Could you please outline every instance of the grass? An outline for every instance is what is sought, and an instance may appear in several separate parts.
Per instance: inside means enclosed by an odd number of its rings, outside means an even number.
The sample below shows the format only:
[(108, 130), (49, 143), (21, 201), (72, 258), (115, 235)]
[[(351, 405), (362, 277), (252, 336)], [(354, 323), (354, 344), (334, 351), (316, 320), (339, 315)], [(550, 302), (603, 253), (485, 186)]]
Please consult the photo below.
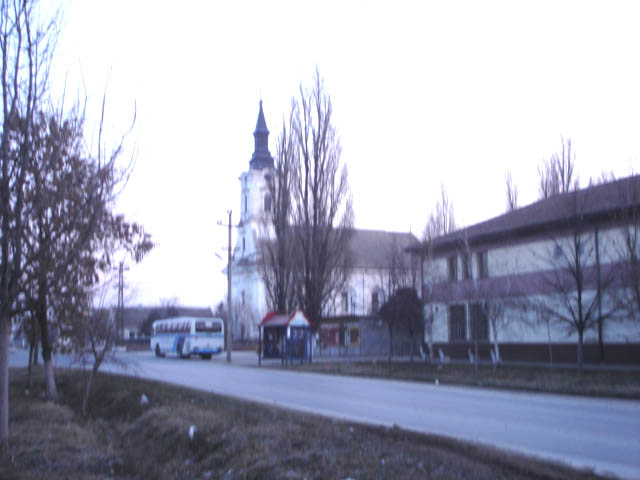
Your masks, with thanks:
[(329, 362), (323, 361), (310, 364), (297, 364), (290, 368), (312, 372), (378, 378), (405, 380), (433, 383), (437, 380), (441, 384), (465, 385), (470, 386), (562, 394), (631, 399), (640, 399), (640, 371), (614, 371), (584, 370), (580, 375), (576, 369), (563, 369), (555, 368), (551, 371), (544, 367), (500, 366), (495, 370), (490, 366), (479, 366), (477, 370), (471, 365), (447, 364), (442, 366), (425, 364), (419, 361), (414, 363), (406, 362)]
[[(98, 375), (87, 418), (80, 416), (82, 379), (78, 371), (58, 371), (59, 404), (43, 401), (41, 386), (26, 394), (24, 390), (26, 376), (23, 370), (11, 370), (11, 458), (0, 463), (0, 478), (31, 479), (105, 479), (109, 478), (140, 479), (168, 478), (175, 479), (297, 479), (310, 478), (357, 479), (412, 478), (459, 479), (599, 478), (589, 472), (572, 470), (559, 465), (547, 463), (464, 442), (407, 432), (396, 428), (380, 428), (338, 421), (134, 378), (103, 374)], [(188, 436), (189, 425), (195, 425), (197, 429), (191, 441)], [(144, 392), (150, 404), (140, 406), (140, 398)], [(42, 375), (38, 370), (35, 385), (42, 385)]]

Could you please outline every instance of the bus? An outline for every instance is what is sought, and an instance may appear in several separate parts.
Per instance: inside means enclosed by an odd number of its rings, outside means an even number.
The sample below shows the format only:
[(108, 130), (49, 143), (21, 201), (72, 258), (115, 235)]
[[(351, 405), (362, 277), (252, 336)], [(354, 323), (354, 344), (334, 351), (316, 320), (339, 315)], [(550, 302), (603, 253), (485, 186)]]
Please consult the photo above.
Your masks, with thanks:
[(188, 358), (194, 355), (198, 355), (203, 359), (211, 359), (212, 355), (222, 353), (224, 346), (224, 323), (222, 319), (212, 317), (206, 318), (177, 317), (173, 318), (155, 321), (152, 325), (152, 332), (150, 347), (157, 357), (162, 357), (167, 354), (176, 355), (181, 358)]

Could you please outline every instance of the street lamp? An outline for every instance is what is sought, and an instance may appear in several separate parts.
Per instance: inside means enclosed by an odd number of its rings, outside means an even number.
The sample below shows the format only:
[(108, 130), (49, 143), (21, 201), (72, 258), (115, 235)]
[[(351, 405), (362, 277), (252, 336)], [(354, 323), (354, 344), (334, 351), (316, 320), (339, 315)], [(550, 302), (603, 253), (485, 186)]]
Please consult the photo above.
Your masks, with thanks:
[(228, 227), (228, 258), (227, 275), (228, 287), (227, 306), (228, 310), (227, 319), (225, 327), (226, 339), (227, 363), (231, 363), (231, 357), (232, 343), (230, 326), (232, 323), (232, 249), (232, 210), (228, 210), (228, 224), (226, 225), (221, 222), (223, 221), (217, 221), (218, 225)]

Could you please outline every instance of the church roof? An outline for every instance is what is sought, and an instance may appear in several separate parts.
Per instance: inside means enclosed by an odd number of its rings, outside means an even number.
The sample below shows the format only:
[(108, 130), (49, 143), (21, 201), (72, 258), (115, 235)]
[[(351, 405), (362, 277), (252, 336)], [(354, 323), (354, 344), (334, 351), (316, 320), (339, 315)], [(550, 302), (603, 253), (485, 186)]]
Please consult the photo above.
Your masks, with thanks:
[(399, 252), (404, 252), (406, 248), (420, 244), (418, 240), (411, 232), (390, 232), (386, 231), (354, 229), (350, 242), (351, 266), (355, 268), (384, 268), (388, 266), (391, 251), (396, 248)]
[(266, 124), (262, 106), (262, 99), (259, 105), (259, 112), (255, 130), (253, 134), (254, 136), (254, 151), (250, 163), (250, 168), (259, 170), (265, 168), (274, 166), (274, 160), (268, 148), (268, 141), (269, 131)]
[(261, 100), (259, 105), (259, 112), (255, 130), (253, 135), (260, 133), (264, 133), (269, 134), (269, 131), (266, 125), (266, 123), (263, 111), (262, 104), (262, 100)]

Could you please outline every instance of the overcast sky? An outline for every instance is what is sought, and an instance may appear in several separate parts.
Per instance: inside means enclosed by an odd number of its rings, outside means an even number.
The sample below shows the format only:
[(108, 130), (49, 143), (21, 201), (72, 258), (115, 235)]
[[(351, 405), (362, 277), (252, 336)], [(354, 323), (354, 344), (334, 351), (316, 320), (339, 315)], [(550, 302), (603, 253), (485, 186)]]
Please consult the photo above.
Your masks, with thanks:
[(114, 142), (128, 127), (135, 109), (138, 118), (127, 143), (127, 158), (136, 149), (136, 168), (117, 207), (131, 219), (141, 222), (159, 245), (144, 261), (127, 272), (128, 284), (137, 290), (135, 304), (152, 304), (163, 298), (177, 297), (181, 304), (205, 306), (221, 301), (226, 293), (225, 263), (214, 255), (226, 256), (226, 230), (216, 225), (232, 208), (236, 222), (240, 208), (239, 175), (249, 167), (259, 100), (263, 99), (271, 152), (275, 154), (275, 139), (301, 83), (309, 85), (317, 65), (331, 96), (353, 196), (356, 227), (413, 232), (419, 237), (443, 183), (453, 202), (458, 223), (466, 226), (502, 213), (505, 208), (504, 174), (510, 169), (519, 190), (520, 206), (537, 200), (537, 165), (561, 148), (561, 137), (571, 137), (576, 154), (576, 169), (583, 185), (606, 170), (621, 176), (638, 167), (640, 149), (640, 6), (635, 2), (455, 2), (301, 2), (148, 2), (79, 0), (67, 2), (54, 68), (54, 93), (66, 79), (67, 91), (88, 95), (89, 113), (95, 116), (105, 88), (107, 92), (107, 121)]

